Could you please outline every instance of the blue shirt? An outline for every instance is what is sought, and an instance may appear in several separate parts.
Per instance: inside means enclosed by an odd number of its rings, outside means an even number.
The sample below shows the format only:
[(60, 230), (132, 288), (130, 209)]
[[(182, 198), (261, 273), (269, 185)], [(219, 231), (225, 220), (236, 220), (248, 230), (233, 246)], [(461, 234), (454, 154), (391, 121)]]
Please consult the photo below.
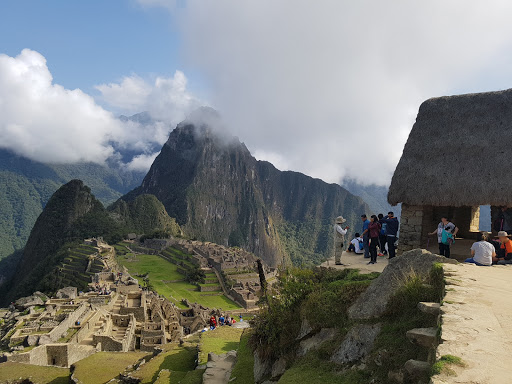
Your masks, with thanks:
[(364, 221), (363, 224), (363, 232), (368, 229), (370, 222), (368, 219)]

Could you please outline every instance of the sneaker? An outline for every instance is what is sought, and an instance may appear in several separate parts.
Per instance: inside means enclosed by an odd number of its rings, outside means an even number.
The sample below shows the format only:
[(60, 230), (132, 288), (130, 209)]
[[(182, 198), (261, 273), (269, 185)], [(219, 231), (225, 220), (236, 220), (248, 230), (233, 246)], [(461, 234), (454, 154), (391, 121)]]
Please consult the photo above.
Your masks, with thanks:
[(379, 253), (378, 255), (379, 257), (383, 257), (385, 255), (383, 253)]
[(340, 262), (341, 263), (335, 263), (335, 265), (344, 265), (344, 264)]
[(367, 265), (371, 265), (375, 263), (371, 261), (367, 263)]

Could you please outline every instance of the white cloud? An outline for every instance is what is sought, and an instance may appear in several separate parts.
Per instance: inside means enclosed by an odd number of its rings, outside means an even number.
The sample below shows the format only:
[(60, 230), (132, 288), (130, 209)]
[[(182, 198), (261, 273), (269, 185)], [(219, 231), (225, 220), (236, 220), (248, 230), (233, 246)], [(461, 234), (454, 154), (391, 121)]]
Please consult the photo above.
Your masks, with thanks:
[(452, 93), (481, 91), (510, 87), (512, 25), (509, 21), (512, 10), (512, 3), (508, 1), (469, 2), (462, 0), (421, 2), (406, 0), (388, 2), (327, 0), (318, 2), (300, 0), (214, 1), (188, 0), (183, 8), (175, 7), (173, 1), (159, 0), (157, 5), (165, 4), (174, 17), (173, 23), (179, 25), (184, 40), (182, 44), (187, 60), (200, 71), (211, 88), (210, 100), (221, 112), (234, 131), (252, 149), (260, 153), (277, 154), (292, 168), (329, 181), (338, 181), (344, 177), (352, 177), (364, 182), (388, 183), (402, 150), (420, 103), (427, 98)]
[(152, 116), (163, 121), (122, 121), (96, 103), (92, 97), (78, 89), (70, 90), (53, 83), (53, 78), (46, 64), (46, 59), (38, 52), (25, 48), (17, 57), (11, 57), (4, 54), (0, 55), (0, 148), (5, 148), (36, 161), (60, 163), (93, 162), (102, 164), (108, 159), (121, 159), (120, 154), (115, 150), (126, 151), (137, 155), (126, 165), (128, 169), (139, 170), (149, 169), (161, 146), (167, 139), (170, 131), (197, 102), (186, 90), (186, 76), (178, 70), (172, 78), (157, 78), (152, 86), (136, 75), (124, 78), (120, 84), (112, 84), (97, 86), (104, 98), (114, 106), (133, 113), (149, 110)]
[(75, 162), (82, 161), (103, 162), (114, 153), (109, 141), (118, 133), (122, 131), (121, 123), (94, 102), (93, 98), (78, 89), (68, 90), (57, 84), (52, 84), (52, 76), (47, 67), (45, 58), (37, 52), (25, 48), (17, 57), (0, 54), (0, 147), (9, 149), (34, 160), (49, 162)]
[(123, 113), (132, 114), (142, 111), (148, 111), (153, 119), (167, 123), (174, 126), (185, 118), (187, 114), (200, 106), (201, 102), (188, 92), (187, 87), (187, 79), (182, 71), (176, 71), (173, 77), (168, 78), (159, 76), (155, 78), (152, 84), (135, 75), (124, 77), (120, 83), (101, 84), (95, 87), (101, 92), (101, 98), (111, 106), (120, 109)]

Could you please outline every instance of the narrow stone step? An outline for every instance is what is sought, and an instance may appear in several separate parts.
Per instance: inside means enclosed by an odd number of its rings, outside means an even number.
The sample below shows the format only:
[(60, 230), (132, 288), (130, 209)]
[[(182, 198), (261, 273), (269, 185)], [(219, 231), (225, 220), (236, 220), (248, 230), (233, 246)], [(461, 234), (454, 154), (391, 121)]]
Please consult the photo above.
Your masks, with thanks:
[(429, 363), (427, 362), (415, 360), (411, 359), (406, 362), (404, 366), (404, 370), (407, 372), (411, 379), (412, 378), (418, 378), (423, 377), (429, 375), (431, 368)]
[(440, 307), (441, 307), (439, 303), (431, 302), (422, 302), (418, 303), (418, 309), (422, 312), (428, 314), (435, 315), (439, 315), (440, 313)]
[(437, 328), (418, 328), (407, 331), (406, 337), (414, 343), (427, 348), (434, 347), (437, 345)]

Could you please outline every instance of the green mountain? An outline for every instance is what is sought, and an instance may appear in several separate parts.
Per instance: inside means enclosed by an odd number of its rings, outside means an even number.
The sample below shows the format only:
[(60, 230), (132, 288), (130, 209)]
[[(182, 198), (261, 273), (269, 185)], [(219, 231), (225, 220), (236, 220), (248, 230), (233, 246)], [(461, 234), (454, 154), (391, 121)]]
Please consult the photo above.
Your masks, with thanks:
[[(58, 189), (52, 196), (36, 221), (24, 250), (18, 253), (18, 258), (14, 263), (11, 258), (0, 264), (0, 274), (7, 274), (10, 279), (0, 286), (0, 301), (5, 303), (15, 298), (29, 294), (37, 290), (51, 292), (70, 282), (59, 275), (66, 272), (67, 266), (84, 272), (90, 252), (85, 252), (80, 245), (85, 238), (102, 236), (109, 243), (120, 241), (126, 233), (133, 232), (163, 230), (175, 235), (181, 234), (181, 230), (174, 220), (169, 217), (163, 206), (154, 196), (142, 195), (130, 203), (120, 203), (113, 206), (111, 212), (107, 211), (99, 200), (95, 198), (90, 189), (80, 180), (73, 180)], [(15, 271), (5, 270), (16, 265)], [(88, 276), (77, 276), (86, 281)]]
[(96, 197), (105, 205), (111, 204), (124, 194), (139, 185), (144, 175), (143, 173), (126, 171), (116, 166), (104, 166), (92, 163), (66, 164), (43, 164), (14, 154), (6, 150), (0, 150), (0, 260), (16, 251), (23, 248), (38, 217), (51, 196), (58, 188), (72, 179), (80, 179), (90, 186)]
[(154, 194), (164, 205), (170, 216), (175, 217), (188, 236), (225, 245), (243, 247), (260, 256), (269, 264), (274, 266), (292, 260), (295, 264), (318, 263), (332, 253), (332, 226), (337, 215), (344, 215), (348, 220), (348, 225), (360, 227), (359, 214), (370, 211), (363, 200), (336, 184), (329, 184), (296, 172), (281, 172), (270, 163), (256, 160), (243, 143), (223, 131), (214, 112), (202, 110), (203, 115), (197, 115), (179, 124), (169, 137), (140, 187), (124, 196), (122, 200), (129, 201), (142, 194)]

